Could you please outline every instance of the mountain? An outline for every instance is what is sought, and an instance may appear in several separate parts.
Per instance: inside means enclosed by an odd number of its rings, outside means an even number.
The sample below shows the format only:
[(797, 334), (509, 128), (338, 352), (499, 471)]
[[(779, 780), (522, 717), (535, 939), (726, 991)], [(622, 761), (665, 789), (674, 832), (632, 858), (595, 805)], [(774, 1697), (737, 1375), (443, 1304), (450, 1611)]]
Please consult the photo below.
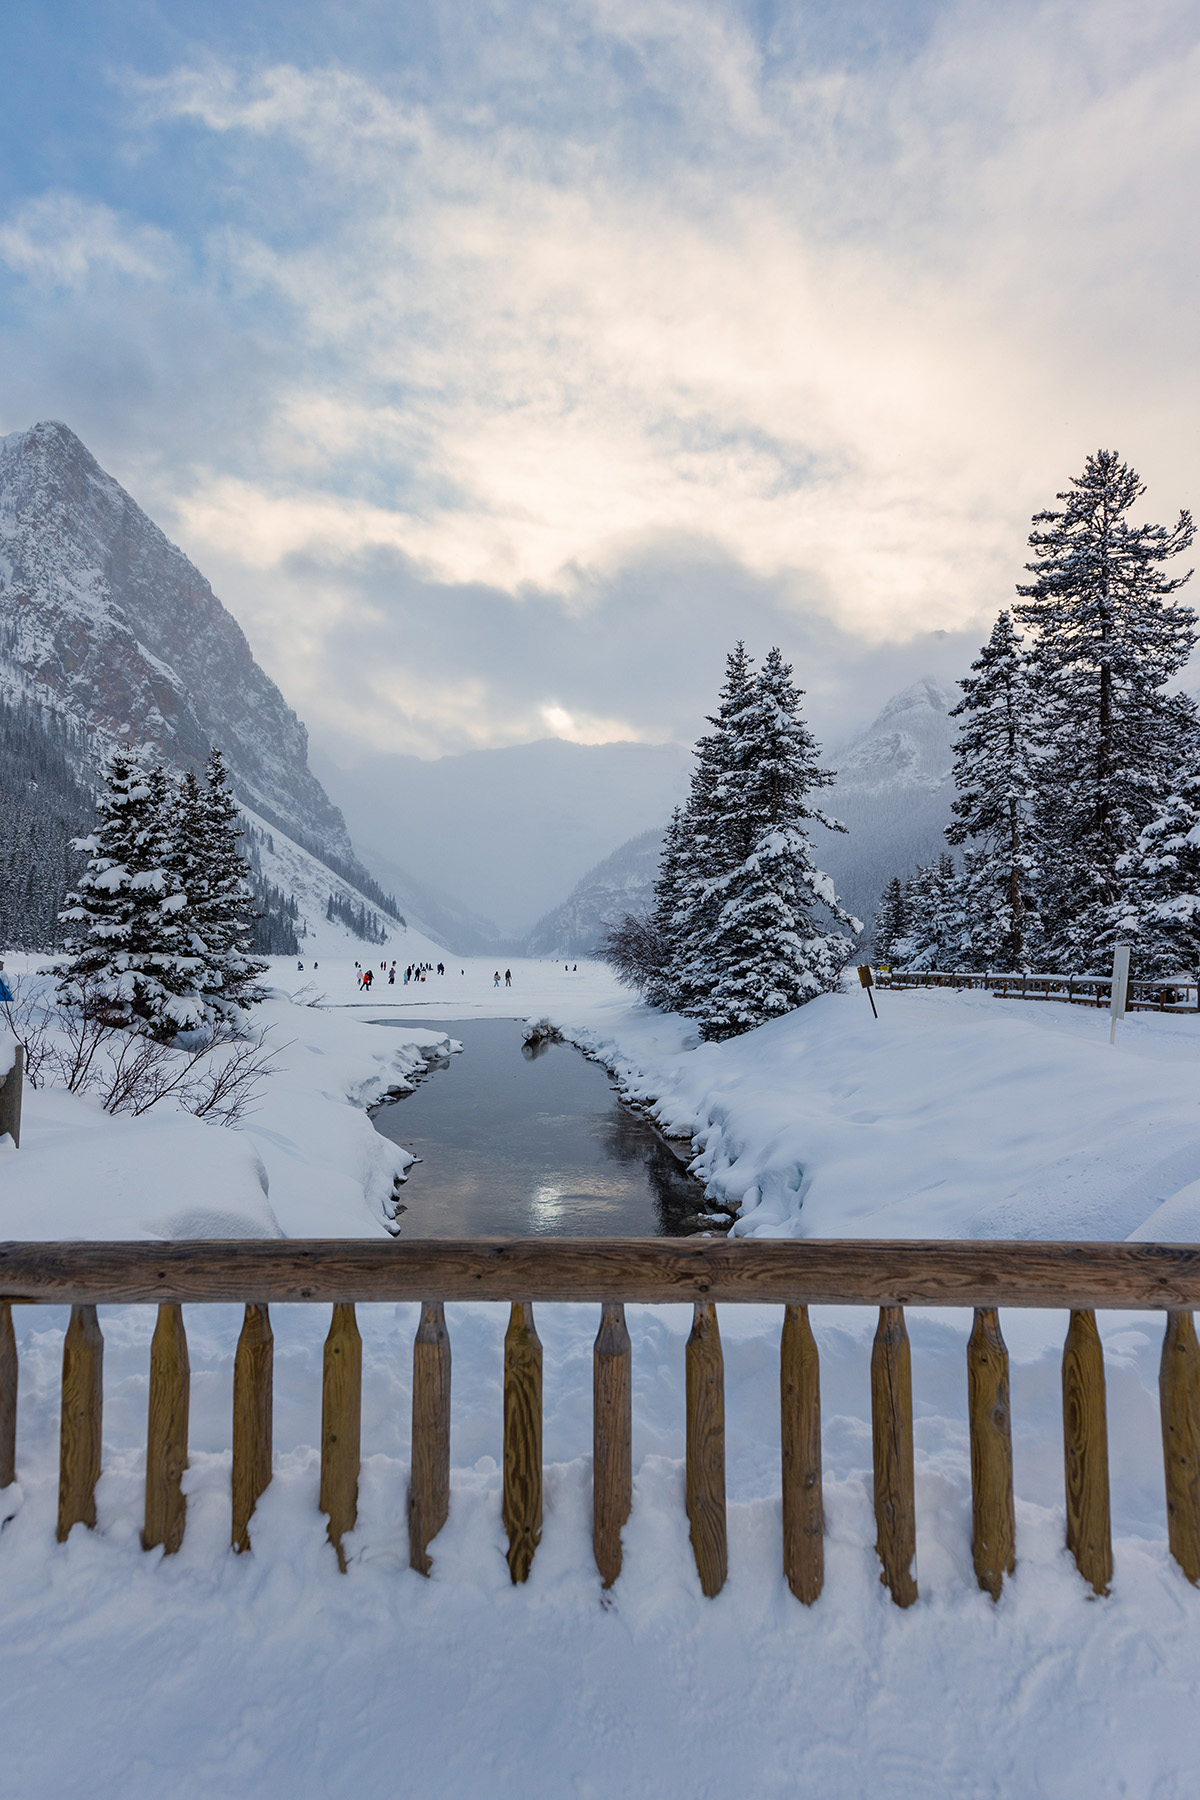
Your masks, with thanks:
[(596, 863), (634, 835), (661, 827), (687, 789), (692, 752), (678, 744), (615, 743), (591, 746), (551, 738), (522, 745), (426, 760), (404, 754), (375, 757), (347, 770), (322, 759), (317, 764), (326, 786), (344, 811), (352, 836), (375, 866), (411, 864), (485, 928), (490, 920), (505, 941), (524, 935), (553, 902), (569, 892)]
[(606, 926), (628, 913), (646, 911), (650, 906), (663, 840), (663, 830), (659, 826), (634, 837), (588, 871), (576, 885), (566, 900), (539, 920), (524, 942), (523, 953), (532, 956), (576, 957), (598, 955)]
[[(260, 827), (302, 856), (310, 911), (322, 887), (351, 912), (387, 908), (389, 899), (356, 857), (342, 816), (308, 766), (306, 729), (255, 661), (243, 633), (202, 576), (64, 424), (49, 422), (0, 439), (0, 697), (5, 703), (5, 817), (21, 807), (20, 842), (42, 844), (30, 821), (41, 793), (61, 817), (60, 838), (73, 834), (81, 803), (89, 805), (105, 747), (115, 741), (149, 745), (175, 767), (200, 769), (213, 743), (224, 751), (237, 799)], [(9, 943), (44, 930), (43, 914), (53, 916), (65, 872), (43, 844), (36, 852), (35, 911), (17, 920), (12, 868), (3, 870), (5, 932)], [(259, 872), (265, 885), (278, 885), (265, 863)], [(15, 844), (10, 829), (6, 862), (12, 864)]]
[(908, 875), (917, 864), (945, 851), (944, 829), (951, 819), (953, 744), (956, 728), (948, 713), (962, 696), (957, 686), (926, 676), (894, 695), (867, 729), (823, 757), (824, 762), (838, 771), (836, 785), (821, 798), (825, 809), (849, 827), (848, 837), (814, 828), (818, 864), (831, 875), (844, 906), (869, 925), (884, 884), (893, 874)]

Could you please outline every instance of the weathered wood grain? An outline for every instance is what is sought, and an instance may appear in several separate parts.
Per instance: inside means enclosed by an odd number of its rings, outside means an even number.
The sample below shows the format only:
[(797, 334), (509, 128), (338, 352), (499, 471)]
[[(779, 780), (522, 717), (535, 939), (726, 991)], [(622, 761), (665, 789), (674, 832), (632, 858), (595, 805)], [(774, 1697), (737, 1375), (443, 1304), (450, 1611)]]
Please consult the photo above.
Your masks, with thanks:
[(411, 1567), (428, 1576), (433, 1566), (427, 1549), (448, 1519), (450, 1496), (451, 1350), (442, 1301), (425, 1301), (422, 1310), (413, 1350), (412, 1443), (408, 1514)]
[(509, 1539), (507, 1558), (513, 1584), (527, 1580), (542, 1530), (543, 1489), (542, 1438), (543, 1416), (542, 1393), (542, 1346), (536, 1330), (531, 1302), (513, 1302), (504, 1347), (504, 1477), (503, 1520)]
[(709, 1598), (720, 1592), (727, 1577), (727, 1549), (723, 1358), (716, 1307), (712, 1302), (695, 1303), (693, 1324), (686, 1348), (686, 1508), (690, 1526), (690, 1537), (702, 1592)]
[(1168, 1313), (1161, 1360), (1159, 1386), (1170, 1551), (1189, 1581), (1200, 1583), (1200, 1351), (1191, 1312)]
[(515, 1291), (535, 1300), (600, 1303), (618, 1293), (628, 1302), (663, 1303), (696, 1300), (750, 1303), (1062, 1307), (1191, 1310), (1200, 1307), (1200, 1245), (1020, 1241), (624, 1240), (526, 1240), (251, 1240), (156, 1243), (0, 1243), (0, 1299), (59, 1304), (160, 1302), (225, 1303), (245, 1301), (342, 1303), (411, 1300), (509, 1300)]
[(190, 1384), (190, 1367), (182, 1309), (177, 1303), (160, 1304), (151, 1350), (147, 1432), (147, 1455), (143, 1547), (148, 1550), (161, 1544), (166, 1554), (178, 1552), (183, 1539), (186, 1517), (186, 1498), (182, 1490), (182, 1476), (187, 1467)]
[(979, 1585), (997, 1601), (1000, 1595), (1004, 1576), (1015, 1570), (1015, 1525), (1008, 1355), (995, 1309), (976, 1309), (967, 1355), (973, 1515), (973, 1561)]
[(60, 1472), (57, 1529), (58, 1541), (65, 1541), (75, 1523), (82, 1523), (92, 1530), (96, 1523), (95, 1487), (101, 1472), (103, 1397), (103, 1340), (94, 1305), (74, 1305), (64, 1341), (60, 1433)]
[(0, 1137), (9, 1133), (18, 1149), (20, 1141), (22, 1102), (24, 1079), (24, 1046), (18, 1043), (14, 1048), (14, 1060), (6, 1075), (0, 1078)]
[(16, 1436), (18, 1379), (19, 1375), (18, 1356), (9, 1302), (0, 1302), (0, 1490), (6, 1487), (16, 1479)]
[(334, 1308), (324, 1348), (322, 1396), (322, 1442), (319, 1508), (328, 1518), (327, 1535), (336, 1552), (340, 1570), (347, 1570), (342, 1538), (356, 1526), (360, 1461), (362, 1344), (353, 1305), (337, 1304)]
[(820, 1596), (824, 1578), (822, 1468), (819, 1357), (806, 1306), (786, 1307), (781, 1340), (781, 1417), (783, 1566), (791, 1591), (801, 1601), (810, 1605)]
[(1098, 1596), (1108, 1593), (1113, 1571), (1110, 1515), (1105, 1376), (1102, 1347), (1092, 1310), (1078, 1309), (1072, 1311), (1063, 1355), (1062, 1376), (1067, 1543), (1079, 1570)]
[(881, 1580), (887, 1585), (897, 1606), (908, 1607), (919, 1596), (914, 1570), (916, 1551), (912, 1403), (910, 1349), (902, 1307), (882, 1306), (872, 1353), (871, 1370), (874, 1488), (874, 1506), (877, 1528), (877, 1551), (881, 1564)]
[(632, 1500), (632, 1429), (631, 1350), (623, 1303), (609, 1301), (602, 1304), (600, 1324), (594, 1346), (593, 1389), (593, 1538), (595, 1560), (605, 1589), (611, 1587), (620, 1573), (622, 1562), (621, 1532), (630, 1515)]
[(240, 1553), (250, 1548), (249, 1523), (259, 1499), (272, 1477), (273, 1391), (273, 1336), (266, 1303), (248, 1303), (236, 1352), (234, 1373), (231, 1492), (232, 1506), (231, 1542)]

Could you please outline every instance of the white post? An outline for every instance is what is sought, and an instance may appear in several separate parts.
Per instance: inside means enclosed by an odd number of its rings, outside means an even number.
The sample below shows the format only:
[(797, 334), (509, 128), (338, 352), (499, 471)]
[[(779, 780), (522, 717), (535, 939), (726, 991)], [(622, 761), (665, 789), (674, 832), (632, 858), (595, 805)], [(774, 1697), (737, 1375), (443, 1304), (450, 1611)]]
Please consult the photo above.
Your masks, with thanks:
[(1110, 1044), (1114, 1044), (1117, 1021), (1125, 1015), (1130, 963), (1130, 945), (1115, 945), (1114, 951), (1113, 973), (1111, 991), (1111, 1007), (1112, 1021), (1110, 1033)]

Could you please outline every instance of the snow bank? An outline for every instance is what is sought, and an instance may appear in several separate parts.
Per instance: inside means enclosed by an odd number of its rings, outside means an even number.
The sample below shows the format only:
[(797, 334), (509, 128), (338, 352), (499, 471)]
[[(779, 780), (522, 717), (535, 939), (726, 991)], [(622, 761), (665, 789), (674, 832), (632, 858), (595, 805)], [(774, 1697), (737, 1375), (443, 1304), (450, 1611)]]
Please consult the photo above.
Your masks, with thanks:
[(1109, 1015), (1079, 1008), (1001, 1000), (974, 992), (880, 992), (876, 1021), (864, 994), (826, 995), (787, 1017), (727, 1043), (700, 1045), (689, 1022), (621, 1001), (581, 1008), (562, 1003), (551, 1015), (571, 1037), (614, 1069), (626, 1094), (647, 1106), (667, 1133), (696, 1140), (695, 1171), (707, 1181), (710, 1197), (742, 1207), (737, 1234), (766, 1236), (1125, 1238), (1134, 1233), (1168, 1238), (1200, 1236), (1200, 1207), (1181, 1197), (1200, 1177), (1200, 1015), (1131, 1014), (1119, 1027), (1117, 1047), (1109, 1046)]

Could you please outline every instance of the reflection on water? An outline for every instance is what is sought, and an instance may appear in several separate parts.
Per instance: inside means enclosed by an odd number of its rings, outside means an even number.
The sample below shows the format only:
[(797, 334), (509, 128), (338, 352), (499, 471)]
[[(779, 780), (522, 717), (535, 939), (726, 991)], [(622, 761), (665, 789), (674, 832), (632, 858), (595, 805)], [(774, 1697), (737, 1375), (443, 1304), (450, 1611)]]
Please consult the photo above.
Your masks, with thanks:
[(409, 1096), (375, 1110), (375, 1127), (423, 1159), (409, 1174), (397, 1223), (400, 1236), (636, 1236), (685, 1235), (703, 1228), (697, 1218), (704, 1193), (650, 1126), (620, 1104), (605, 1072), (572, 1047), (550, 1041), (524, 1046), (522, 1025), (513, 1020), (421, 1021), (449, 1033), (465, 1047)]

